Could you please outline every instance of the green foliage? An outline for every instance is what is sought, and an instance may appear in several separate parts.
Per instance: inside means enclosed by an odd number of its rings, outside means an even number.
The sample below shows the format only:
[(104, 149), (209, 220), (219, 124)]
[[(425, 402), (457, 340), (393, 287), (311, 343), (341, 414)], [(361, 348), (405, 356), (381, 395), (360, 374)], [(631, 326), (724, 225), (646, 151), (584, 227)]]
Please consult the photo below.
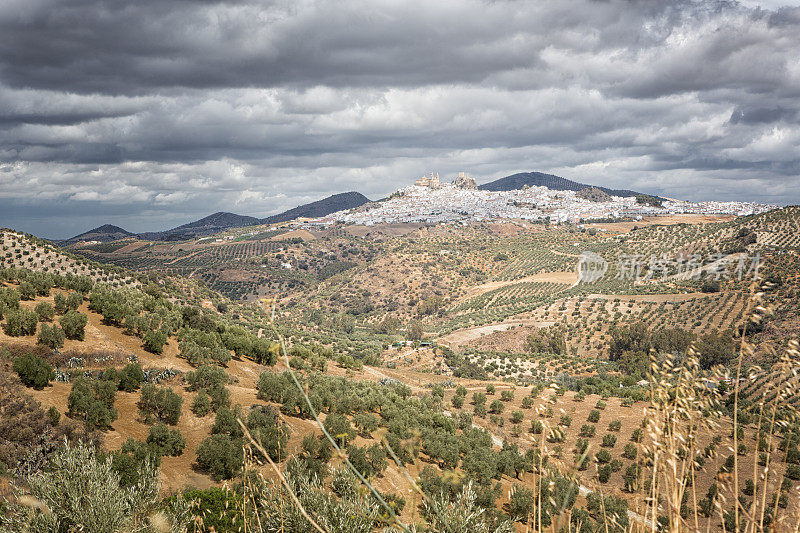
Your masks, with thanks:
[[(138, 476), (139, 482), (136, 486), (124, 487), (120, 484), (120, 478), (112, 466), (112, 458), (99, 458), (91, 445), (80, 444), (73, 446), (65, 446), (57, 450), (51, 458), (48, 468), (39, 469), (25, 478), (28, 491), (48, 511), (31, 513), (29, 508), (20, 506), (13, 511), (19, 531), (108, 531), (139, 530), (147, 523), (147, 519), (159, 508), (159, 492), (158, 471), (150, 465), (142, 465)], [(172, 515), (167, 522), (179, 530), (187, 525), (178, 523), (181, 519)]]
[(516, 520), (526, 521), (528, 517), (533, 510), (534, 500), (534, 494), (532, 490), (527, 487), (515, 484), (511, 490), (509, 501), (509, 510), (512, 517)]
[(12, 367), (13, 371), (16, 372), (22, 382), (25, 386), (40, 390), (47, 386), (55, 377), (55, 373), (52, 367), (40, 357), (30, 354), (15, 358)]
[(197, 394), (194, 399), (191, 407), (192, 412), (197, 416), (202, 418), (208, 415), (211, 411), (212, 406), (210, 396), (205, 392), (207, 391), (201, 389)]
[(31, 311), (23, 309), (9, 311), (5, 315), (6, 321), (3, 325), (3, 329), (6, 335), (13, 337), (35, 335), (39, 321), (38, 315)]
[(40, 328), (37, 340), (37, 344), (50, 348), (54, 350), (64, 347), (65, 337), (64, 331), (60, 327), (56, 325), (42, 324)]
[(84, 420), (89, 428), (106, 429), (118, 418), (118, 412), (113, 407), (116, 389), (116, 384), (110, 381), (98, 380), (93, 381), (83, 377), (79, 377), (73, 382), (71, 391), (68, 397), (68, 415), (73, 418), (78, 418)]
[(155, 420), (159, 420), (170, 425), (176, 425), (180, 417), (183, 399), (169, 387), (159, 387), (153, 384), (144, 384), (141, 388), (141, 395), (138, 404), (139, 410), (146, 423), (151, 423)]
[(207, 472), (217, 481), (231, 478), (238, 474), (241, 468), (243, 457), (242, 439), (233, 438), (225, 434), (216, 433), (209, 436), (201, 443), (197, 450), (197, 462), (200, 467)]
[(118, 386), (119, 390), (127, 392), (133, 392), (139, 389), (144, 379), (144, 373), (140, 364), (137, 362), (127, 364), (123, 369), (117, 372)]
[(160, 455), (178, 456), (182, 454), (185, 447), (185, 440), (180, 431), (176, 428), (170, 428), (162, 422), (151, 427), (146, 442)]
[(83, 341), (85, 334), (85, 327), (88, 321), (88, 316), (73, 310), (70, 310), (59, 319), (59, 322), (64, 332), (67, 339)]
[(356, 434), (352, 427), (348, 418), (342, 414), (332, 413), (326, 417), (323, 425), (326, 431), (330, 434), (340, 447), (344, 447), (354, 438)]
[(167, 341), (167, 336), (164, 332), (151, 330), (146, 332), (143, 338), (142, 347), (148, 352), (156, 354), (162, 354), (164, 346)]
[(34, 308), (34, 312), (36, 313), (39, 318), (39, 322), (48, 322), (53, 320), (55, 313), (53, 306), (48, 302), (38, 302)]

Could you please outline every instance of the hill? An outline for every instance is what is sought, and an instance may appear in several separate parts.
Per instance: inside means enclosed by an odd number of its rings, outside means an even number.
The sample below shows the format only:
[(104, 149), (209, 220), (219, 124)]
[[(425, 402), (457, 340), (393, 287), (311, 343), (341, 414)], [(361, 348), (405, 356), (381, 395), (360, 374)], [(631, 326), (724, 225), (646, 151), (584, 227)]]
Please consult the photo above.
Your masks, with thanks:
[(261, 223), (270, 224), (284, 222), (303, 217), (313, 218), (322, 217), (338, 211), (346, 210), (361, 206), (371, 201), (360, 193), (352, 191), (350, 192), (335, 194), (323, 199), (293, 208), (282, 213), (270, 216), (262, 219)]
[(135, 236), (134, 234), (114, 225), (106, 224), (62, 241), (62, 244), (71, 244), (79, 242), (90, 241), (109, 242)]
[(629, 190), (612, 189), (600, 186), (596, 186), (577, 182), (559, 176), (537, 172), (527, 172), (514, 174), (479, 186), (477, 189), (491, 191), (505, 191), (521, 189), (525, 186), (543, 186), (553, 190), (562, 190), (579, 191), (583, 189), (595, 187), (600, 190), (610, 195), (624, 197), (631, 197), (641, 193)]
[(236, 214), (228, 212), (217, 212), (202, 219), (160, 232), (149, 232), (138, 234), (139, 238), (146, 240), (155, 240), (166, 241), (183, 240), (203, 235), (213, 234), (225, 229), (256, 225), (260, 223), (258, 218)]

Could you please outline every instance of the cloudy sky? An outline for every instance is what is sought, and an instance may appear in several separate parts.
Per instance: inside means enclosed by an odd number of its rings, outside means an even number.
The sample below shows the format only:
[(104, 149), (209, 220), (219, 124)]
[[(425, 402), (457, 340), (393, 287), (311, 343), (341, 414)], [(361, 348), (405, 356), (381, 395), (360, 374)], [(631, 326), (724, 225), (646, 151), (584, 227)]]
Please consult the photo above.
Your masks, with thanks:
[(597, 0), (532, 1), (370, 0), (307, 1), (203, 0), (5, 0), (0, 3), (0, 224), (55, 238), (65, 237), (107, 222), (135, 231), (164, 229), (222, 210), (262, 217), (333, 193), (356, 190), (377, 199), (430, 170), (448, 178), (461, 169), (470, 172), (480, 183), (520, 171), (542, 170), (585, 182), (689, 199), (751, 200), (779, 204), (800, 203), (800, 1), (736, 1)]

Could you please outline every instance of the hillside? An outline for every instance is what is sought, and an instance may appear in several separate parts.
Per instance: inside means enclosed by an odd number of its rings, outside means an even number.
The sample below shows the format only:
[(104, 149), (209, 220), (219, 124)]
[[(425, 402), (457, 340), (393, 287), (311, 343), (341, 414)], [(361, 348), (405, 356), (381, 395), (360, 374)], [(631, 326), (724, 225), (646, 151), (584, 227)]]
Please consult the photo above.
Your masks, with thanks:
[(583, 189), (595, 187), (600, 190), (610, 195), (616, 196), (627, 197), (635, 196), (640, 193), (634, 191), (613, 189), (608, 188), (593, 184), (589, 185), (573, 181), (559, 176), (537, 172), (527, 172), (525, 173), (519, 173), (504, 177), (491, 182), (479, 185), (477, 189), (491, 191), (506, 191), (520, 189), (526, 186), (541, 186), (546, 187), (552, 190), (562, 190), (579, 191)]
[(129, 232), (119, 227), (110, 224), (106, 224), (88, 231), (65, 240), (60, 244), (71, 244), (88, 241), (109, 242), (135, 236), (135, 234)]
[[(774, 449), (768, 493), (779, 495), (779, 518), (800, 510), (792, 483), (797, 476), (792, 424), (767, 434), (758, 430), (759, 394), (768, 393), (768, 409), (794, 405), (791, 373), (800, 365), (792, 351), (800, 318), (797, 207), (749, 217), (654, 217), (631, 223), (596, 223), (589, 226), (498, 223), (463, 226), (351, 227), (284, 233), (262, 227), (229, 230), (214, 238), (187, 242), (100, 247), (97, 256), (139, 266), (147, 274), (131, 273), (117, 267), (85, 266), (92, 283), (64, 275), (52, 245), (21, 234), (7, 236), (7, 265), (31, 270), (0, 270), (0, 398), (33, 398), (31, 419), (48, 428), (47, 439), (71, 435), (102, 440), (127, 476), (144, 450), (159, 454), (162, 495), (197, 487), (194, 499), (241, 475), (243, 436), (235, 417), (268, 444), (265, 451), (293, 482), (301, 483), (304, 504), (324, 515), (315, 491), (322, 490), (340, 504), (380, 514), (373, 500), (350, 500), (341, 490), (345, 456), (394, 507), (401, 523), (438, 520), (424, 506), (444, 491), (458, 501), (467, 482), (477, 492), (473, 510), (522, 532), (531, 525), (532, 506), (541, 505), (554, 520), (579, 516), (601, 531), (610, 512), (609, 532), (628, 532), (622, 521), (639, 528), (670, 513), (646, 504), (655, 456), (660, 477), (672, 460), (689, 461), (698, 499), (686, 509), (706, 530), (717, 532), (730, 517), (716, 507), (735, 490), (748, 506), (764, 488), (746, 488), (760, 459), (754, 451)], [(684, 279), (677, 270), (635, 280), (616, 279), (625, 255), (702, 254), (707, 272), (719, 271), (719, 255), (732, 260), (758, 252), (763, 256), (762, 274), (773, 283), (759, 296), (752, 296), (748, 279)], [(190, 279), (174, 275), (180, 267), (261, 289), (256, 272), (282, 280), (252, 302), (231, 301)], [(758, 303), (773, 310), (749, 336), (743, 371), (750, 376), (746, 403), (732, 409), (738, 327), (746, 322)], [(11, 367), (15, 359), (32, 352), (56, 369), (43, 388), (24, 387)], [(610, 262), (608, 277), (590, 285), (578, 284), (575, 264), (582, 249), (600, 254)], [(570, 495), (565, 508), (515, 496), (541, 483)], [(26, 461), (20, 453), (26, 431), (0, 434), (0, 461)], [(245, 468), (262, 473), (272, 502), (281, 500), (273, 472), (253, 449)], [(679, 412), (674, 443), (694, 442), (692, 454), (650, 438)], [(82, 338), (71, 334), (56, 351), (49, 347), (54, 330), (71, 328), (75, 312), (86, 317)], [(181, 404), (177, 420), (159, 412), (150, 385)], [(99, 405), (82, 412), (69, 397), (86, 386)], [(684, 365), (690, 344), (699, 352), (699, 367), (669, 368), (670, 360)], [(143, 279), (143, 285), (126, 287), (106, 271)], [(19, 424), (0, 400), (0, 428)], [(138, 361), (143, 371), (142, 383), (129, 385), (126, 377)], [(322, 476), (323, 485), (304, 485), (298, 471)], [(329, 450), (323, 428), (343, 447), (340, 455)], [(658, 355), (659, 375), (649, 380), (651, 352)], [(740, 432), (732, 431), (732, 412), (738, 412)], [(387, 525), (378, 520), (362, 531), (375, 531)], [(739, 488), (726, 480), (738, 468)], [(324, 425), (316, 425), (304, 394)], [(791, 424), (789, 413), (779, 412), (780, 424)], [(46, 421), (52, 410), (59, 416), (58, 426)], [(659, 496), (666, 501), (672, 497), (659, 483)], [(662, 395), (662, 403), (650, 403), (651, 394)], [(279, 357), (283, 338), (288, 358)], [(409, 477), (423, 492), (412, 491)], [(289, 368), (302, 385), (295, 387)]]
[(299, 218), (317, 218), (326, 216), (334, 212), (356, 208), (371, 201), (359, 192), (346, 192), (332, 195), (323, 199), (296, 207), (279, 214), (273, 215), (262, 219), (262, 223), (267, 224), (272, 224), (284, 222)]
[(143, 240), (166, 241), (186, 240), (199, 236), (214, 234), (228, 228), (245, 227), (259, 224), (259, 219), (254, 217), (239, 215), (227, 212), (218, 212), (196, 221), (192, 222), (167, 230), (159, 232), (149, 232), (138, 234), (137, 237)]

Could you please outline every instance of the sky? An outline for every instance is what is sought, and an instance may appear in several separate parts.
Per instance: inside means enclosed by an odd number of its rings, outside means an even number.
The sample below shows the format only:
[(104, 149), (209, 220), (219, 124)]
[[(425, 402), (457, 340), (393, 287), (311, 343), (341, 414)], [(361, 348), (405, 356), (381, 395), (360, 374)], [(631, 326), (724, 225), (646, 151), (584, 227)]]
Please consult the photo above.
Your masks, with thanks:
[(221, 210), (262, 217), (339, 192), (356, 190), (376, 200), (432, 170), (447, 180), (466, 170), (481, 184), (516, 172), (541, 171), (592, 184), (692, 200), (742, 200), (783, 205), (800, 203), (800, 1), (510, 0), (420, 0), (255, 1), (251, 0), (5, 0), (0, 3), (0, 224), (50, 238), (65, 238), (108, 222), (136, 232), (170, 228)]

